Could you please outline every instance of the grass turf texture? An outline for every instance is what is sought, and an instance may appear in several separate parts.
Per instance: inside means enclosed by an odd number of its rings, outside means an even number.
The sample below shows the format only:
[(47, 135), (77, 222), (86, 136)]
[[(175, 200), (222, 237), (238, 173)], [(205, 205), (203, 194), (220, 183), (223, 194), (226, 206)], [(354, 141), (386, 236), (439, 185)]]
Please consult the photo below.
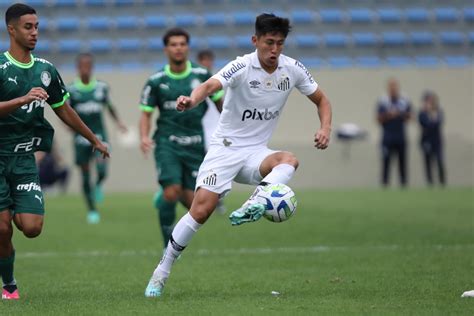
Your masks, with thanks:
[[(272, 223), (265, 220), (233, 228), (226, 217), (215, 214), (193, 240), (173, 269), (163, 297), (159, 299), (146, 299), (143, 294), (146, 284), (161, 254), (161, 240), (155, 212), (151, 206), (152, 194), (108, 194), (102, 208), (102, 222), (96, 226), (86, 225), (83, 201), (79, 196), (47, 198), (47, 216), (43, 234), (35, 240), (28, 240), (16, 231), (14, 239), (17, 251), (16, 274), (22, 299), (16, 302), (4, 301), (0, 303), (0, 315), (130, 315), (185, 314), (248, 315), (273, 313), (290, 314), (439, 314), (474, 315), (474, 299), (459, 298), (463, 291), (474, 289), (473, 189), (446, 189), (448, 190), (295, 191), (300, 205), (294, 217), (283, 223)], [(239, 206), (248, 194), (234, 192), (225, 200), (229, 211)], [(271, 296), (272, 291), (280, 292), (280, 296)]]

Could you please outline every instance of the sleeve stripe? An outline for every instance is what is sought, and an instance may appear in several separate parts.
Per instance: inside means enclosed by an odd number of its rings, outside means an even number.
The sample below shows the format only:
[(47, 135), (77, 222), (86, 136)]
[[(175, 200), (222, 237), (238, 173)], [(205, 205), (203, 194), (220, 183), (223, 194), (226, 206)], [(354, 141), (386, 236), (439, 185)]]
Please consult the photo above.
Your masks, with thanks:
[(62, 101), (61, 101), (57, 103), (49, 105), (54, 109), (62, 106), (63, 106), (66, 101), (70, 96), (69, 92), (67, 93), (63, 96), (63, 97)]
[(154, 110), (154, 108), (146, 105), (140, 104), (140, 106), (139, 106), (141, 111), (146, 112), (153, 112)]
[(219, 91), (215, 93), (211, 96), (211, 100), (213, 101), (217, 101), (221, 99), (224, 95), (224, 90), (219, 90)]

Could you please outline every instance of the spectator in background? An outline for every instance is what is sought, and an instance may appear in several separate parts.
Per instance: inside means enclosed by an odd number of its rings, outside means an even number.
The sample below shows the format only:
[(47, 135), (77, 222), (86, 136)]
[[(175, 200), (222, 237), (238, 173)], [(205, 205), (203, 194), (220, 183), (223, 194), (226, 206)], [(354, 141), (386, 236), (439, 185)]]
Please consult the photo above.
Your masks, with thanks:
[(52, 189), (56, 183), (59, 187), (59, 192), (64, 194), (67, 190), (69, 175), (69, 168), (64, 164), (64, 160), (59, 153), (54, 143), (50, 152), (46, 152), (40, 151), (35, 152), (36, 163), (38, 167), (39, 173), (40, 184), (43, 190), (47, 190)]
[(424, 158), (426, 181), (429, 186), (433, 185), (433, 181), (431, 169), (432, 169), (432, 160), (435, 158), (438, 166), (439, 181), (441, 185), (445, 185), (445, 176), (441, 130), (443, 122), (443, 114), (440, 108), (438, 96), (434, 92), (428, 91), (424, 93), (422, 99), (423, 105), (418, 117), (421, 129), (421, 148), (423, 152)]
[(407, 145), (405, 129), (405, 123), (411, 118), (411, 103), (407, 98), (401, 95), (399, 82), (396, 79), (392, 78), (387, 81), (387, 95), (379, 99), (377, 106), (377, 119), (381, 126), (383, 131), (382, 140), (382, 186), (388, 186), (389, 182), (389, 173), (391, 157), (395, 154), (398, 156), (400, 183), (402, 187), (406, 186), (408, 181), (407, 168)]

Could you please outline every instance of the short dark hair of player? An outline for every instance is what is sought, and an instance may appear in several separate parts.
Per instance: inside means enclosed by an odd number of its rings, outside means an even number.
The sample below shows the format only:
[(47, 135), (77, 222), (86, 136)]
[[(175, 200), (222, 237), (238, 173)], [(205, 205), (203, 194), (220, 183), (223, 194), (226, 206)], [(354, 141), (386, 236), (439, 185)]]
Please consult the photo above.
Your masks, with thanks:
[(214, 52), (208, 49), (204, 49), (204, 50), (199, 51), (197, 55), (197, 59), (200, 60), (204, 59), (205, 58), (214, 59), (215, 57)]
[(76, 64), (80, 64), (78, 63), (84, 58), (90, 58), (93, 63), (94, 59), (94, 58), (92, 54), (87, 52), (83, 52), (85, 53), (81, 53), (77, 55), (76, 60)]
[(5, 14), (5, 22), (7, 26), (13, 20), (18, 20), (21, 16), (29, 14), (36, 14), (36, 10), (31, 7), (25, 4), (20, 3), (16, 3), (16, 4), (11, 5), (7, 10)]
[(170, 37), (177, 36), (184, 36), (186, 39), (186, 43), (189, 43), (190, 36), (188, 32), (187, 33), (184, 29), (178, 28), (171, 28), (164, 34), (163, 38), (163, 42), (164, 46), (167, 46), (169, 41)]
[(279, 17), (273, 14), (264, 13), (256, 17), (255, 28), (255, 36), (259, 37), (266, 34), (282, 34), (286, 38), (289, 33), (291, 29), (290, 23), (289, 19), (285, 18)]

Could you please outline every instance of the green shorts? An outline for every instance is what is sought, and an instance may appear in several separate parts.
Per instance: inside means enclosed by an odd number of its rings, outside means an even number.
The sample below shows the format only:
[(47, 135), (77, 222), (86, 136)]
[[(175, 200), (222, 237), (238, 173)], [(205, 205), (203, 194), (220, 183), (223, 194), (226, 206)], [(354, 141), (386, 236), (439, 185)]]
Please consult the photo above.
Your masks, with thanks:
[(158, 181), (163, 188), (165, 188), (170, 185), (178, 184), (187, 189), (194, 190), (197, 176), (200, 165), (204, 159), (205, 153), (204, 147), (202, 144), (198, 144), (186, 146), (179, 145), (165, 139), (161, 139), (156, 142), (155, 153), (154, 151), (156, 167), (158, 172)]
[[(92, 145), (89, 142), (89, 141), (80, 135), (75, 135), (74, 140), (75, 163), (79, 166), (87, 164), (93, 159), (101, 158), (100, 152), (96, 151), (94, 153)], [(110, 151), (110, 146), (104, 141), (105, 137), (100, 134), (96, 134), (97, 138), (107, 144)]]
[(38, 173), (35, 158), (33, 152), (32, 154), (17, 156), (0, 156), (0, 211), (9, 210), (15, 213), (28, 213), (40, 215), (44, 215), (44, 203), (43, 194), (40, 185)]

